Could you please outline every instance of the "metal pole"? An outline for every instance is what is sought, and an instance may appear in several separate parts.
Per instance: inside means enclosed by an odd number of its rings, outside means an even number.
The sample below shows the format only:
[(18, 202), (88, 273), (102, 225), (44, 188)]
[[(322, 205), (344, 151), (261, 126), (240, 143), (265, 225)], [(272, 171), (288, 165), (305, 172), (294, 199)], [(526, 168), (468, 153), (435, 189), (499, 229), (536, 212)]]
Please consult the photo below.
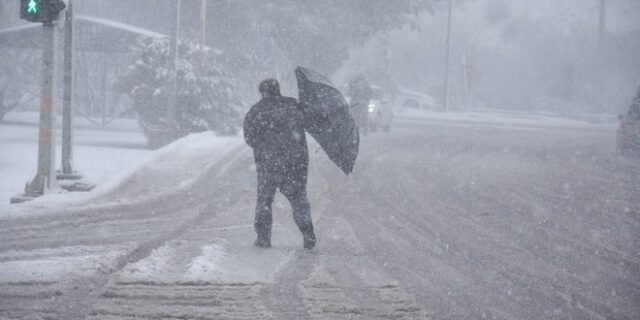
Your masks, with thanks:
[(200, 15), (200, 51), (201, 49), (200, 56), (200, 61), (201, 65), (203, 65), (205, 61), (204, 62), (205, 55), (204, 51), (205, 45), (206, 22), (207, 1), (208, 0), (201, 0)]
[(176, 0), (176, 16), (175, 27), (173, 37), (173, 43), (171, 55), (172, 66), (171, 67), (171, 90), (170, 99), (168, 107), (168, 117), (171, 122), (176, 126), (177, 114), (176, 110), (177, 98), (177, 72), (178, 54), (179, 44), (180, 26), (181, 4), (181, 0)]
[(468, 88), (467, 61), (466, 54), (462, 54), (462, 71), (463, 75), (464, 95), (464, 102), (465, 112), (469, 107)]
[(53, 186), (54, 176), (52, 159), (54, 148), (54, 144), (53, 137), (54, 133), (53, 112), (53, 95), (54, 63), (54, 56), (56, 40), (55, 22), (45, 22), (43, 25), (43, 54), (42, 58), (43, 62), (40, 113), (39, 139), (38, 158), (38, 167), (36, 175), (31, 183), (26, 186), (25, 191), (26, 195), (42, 195), (45, 191)]
[(606, 91), (605, 87), (606, 81), (606, 62), (605, 47), (606, 41), (605, 37), (606, 25), (606, 0), (600, 0), (599, 9), (598, 41), (597, 51), (599, 63), (597, 64), (596, 77), (597, 81), (599, 102), (599, 106), (601, 110), (605, 110), (605, 105), (604, 98)]
[(102, 105), (102, 122), (101, 126), (104, 127), (106, 124), (106, 118), (107, 96), (107, 61), (106, 54), (102, 53), (101, 55), (102, 61), (102, 76), (101, 83)]
[(384, 44), (384, 86), (385, 86), (384, 90), (387, 94), (391, 92), (390, 87), (390, 86), (389, 62), (390, 58), (389, 40), (388, 35), (385, 39)]
[(73, 156), (72, 108), (73, 84), (72, 73), (73, 75), (73, 23), (72, 0), (68, 0), (65, 15), (64, 53), (64, 61), (63, 80), (64, 84), (63, 103), (63, 117), (62, 140), (62, 173), (65, 175), (70, 175), (74, 173)]
[(445, 79), (444, 100), (444, 109), (446, 112), (449, 108), (449, 97), (450, 93), (449, 78), (450, 67), (451, 45), (451, 30), (452, 14), (453, 0), (449, 0), (448, 13), (447, 23), (446, 46), (445, 74)]
[(601, 47), (603, 44), (605, 34), (606, 24), (606, 0), (600, 0), (599, 13), (599, 43)]

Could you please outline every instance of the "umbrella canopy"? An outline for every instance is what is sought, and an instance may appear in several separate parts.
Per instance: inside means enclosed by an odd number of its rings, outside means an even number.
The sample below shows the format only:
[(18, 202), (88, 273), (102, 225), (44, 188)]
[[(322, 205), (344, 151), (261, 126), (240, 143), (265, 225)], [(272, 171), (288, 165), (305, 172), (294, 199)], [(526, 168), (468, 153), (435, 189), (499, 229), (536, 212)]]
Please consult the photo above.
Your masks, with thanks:
[(295, 71), (299, 92), (299, 100), (304, 106), (305, 119), (307, 132), (315, 139), (333, 162), (347, 175), (353, 171), (359, 148), (359, 132), (354, 119), (350, 113), (348, 104), (342, 95), (325, 76), (308, 69), (299, 66)]

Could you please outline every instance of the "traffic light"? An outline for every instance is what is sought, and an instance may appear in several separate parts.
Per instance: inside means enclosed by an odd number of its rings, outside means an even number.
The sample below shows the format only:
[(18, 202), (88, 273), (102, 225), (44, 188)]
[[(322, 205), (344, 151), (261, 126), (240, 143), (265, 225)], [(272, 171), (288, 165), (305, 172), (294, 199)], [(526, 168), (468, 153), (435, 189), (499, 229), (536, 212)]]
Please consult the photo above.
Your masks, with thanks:
[(52, 21), (57, 20), (59, 15), (60, 11), (64, 10), (66, 6), (64, 2), (61, 0), (40, 0), (45, 2), (43, 8), (46, 13), (46, 17), (45, 21)]
[(35, 22), (43, 22), (42, 16), (43, 18), (42, 7), (42, 0), (21, 0), (20, 7), (21, 19), (24, 19), (28, 21)]
[(58, 19), (59, 12), (65, 8), (65, 3), (61, 0), (20, 0), (20, 18), (32, 22), (50, 22)]

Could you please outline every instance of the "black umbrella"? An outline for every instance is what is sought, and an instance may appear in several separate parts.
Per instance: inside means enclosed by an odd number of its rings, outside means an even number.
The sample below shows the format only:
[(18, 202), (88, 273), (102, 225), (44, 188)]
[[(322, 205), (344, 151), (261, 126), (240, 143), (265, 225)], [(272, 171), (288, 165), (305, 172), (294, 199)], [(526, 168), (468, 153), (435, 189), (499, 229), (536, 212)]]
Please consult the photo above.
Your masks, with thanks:
[(304, 111), (307, 131), (320, 145), (332, 161), (348, 175), (353, 169), (358, 154), (359, 144), (359, 132), (354, 119), (350, 113), (348, 104), (342, 95), (325, 76), (308, 69), (299, 66), (295, 71), (298, 85), (300, 102), (305, 106)]

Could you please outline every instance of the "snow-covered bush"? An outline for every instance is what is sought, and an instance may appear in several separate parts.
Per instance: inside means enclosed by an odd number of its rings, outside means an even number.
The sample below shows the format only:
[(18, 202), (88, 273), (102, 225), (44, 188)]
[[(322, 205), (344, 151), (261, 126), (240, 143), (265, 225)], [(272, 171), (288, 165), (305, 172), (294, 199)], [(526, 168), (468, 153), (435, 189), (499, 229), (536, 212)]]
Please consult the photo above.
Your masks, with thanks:
[(171, 70), (170, 40), (165, 38), (140, 38), (131, 53), (131, 63), (126, 72), (119, 79), (116, 87), (131, 97), (140, 122), (151, 147), (159, 147), (189, 133), (210, 130), (222, 135), (235, 134), (240, 124), (239, 101), (235, 94), (233, 78), (224, 72), (222, 67), (216, 63), (223, 52), (215, 50), (200, 50), (197, 45), (189, 41), (181, 41), (179, 45), (179, 56), (177, 62), (177, 89), (175, 113), (170, 115), (169, 105), (172, 101), (171, 96), (172, 89)]

